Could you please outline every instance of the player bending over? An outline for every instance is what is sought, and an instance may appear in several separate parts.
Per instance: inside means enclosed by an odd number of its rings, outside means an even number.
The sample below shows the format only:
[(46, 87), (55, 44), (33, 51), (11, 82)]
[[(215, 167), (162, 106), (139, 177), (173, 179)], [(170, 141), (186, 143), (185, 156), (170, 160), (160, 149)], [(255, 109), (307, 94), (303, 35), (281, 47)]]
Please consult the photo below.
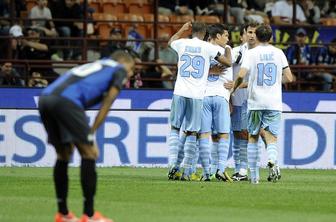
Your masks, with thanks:
[[(41, 118), (48, 135), (48, 142), (54, 146), (57, 154), (57, 158), (53, 173), (58, 207), (58, 212), (55, 217), (55, 222), (111, 222), (112, 220), (105, 218), (98, 212), (94, 212), (94, 196), (96, 192), (97, 174), (95, 168), (95, 162), (99, 154), (97, 146), (94, 140), (94, 135), (97, 129), (103, 122), (108, 113), (111, 106), (126, 80), (133, 75), (134, 61), (130, 55), (122, 51), (117, 51), (111, 55), (112, 59), (103, 59), (71, 69), (42, 91), (38, 106)], [(83, 215), (79, 221), (74, 214), (69, 211), (67, 205), (68, 183), (68, 166), (70, 157), (74, 151), (74, 146), (76, 146), (81, 156), (80, 177), (81, 185), (83, 192)], [(92, 126), (88, 126), (88, 120), (84, 110), (90, 107), (101, 102), (101, 107)]]

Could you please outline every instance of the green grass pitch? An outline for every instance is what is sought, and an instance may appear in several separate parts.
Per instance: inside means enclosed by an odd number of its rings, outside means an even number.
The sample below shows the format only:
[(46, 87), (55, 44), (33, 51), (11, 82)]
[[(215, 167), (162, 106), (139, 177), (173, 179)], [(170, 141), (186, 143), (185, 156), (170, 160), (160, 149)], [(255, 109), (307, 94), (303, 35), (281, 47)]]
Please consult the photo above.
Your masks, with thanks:
[[(334, 170), (282, 170), (282, 179), (277, 183), (266, 182), (266, 170), (261, 171), (261, 175), (263, 179), (259, 185), (252, 185), (246, 182), (238, 183), (210, 182), (211, 183), (198, 182), (167, 181), (167, 169), (129, 168), (117, 168), (98, 168), (99, 181), (96, 199), (96, 209), (118, 222), (196, 222), (249, 221), (286, 222), (290, 221), (301, 222), (329, 222), (336, 221), (336, 174)], [(17, 168), (0, 168), (0, 222), (47, 222), (52, 221), (56, 210), (51, 168)], [(69, 208), (79, 216), (82, 212), (82, 202), (78, 168), (71, 168), (69, 172), (70, 177)]]

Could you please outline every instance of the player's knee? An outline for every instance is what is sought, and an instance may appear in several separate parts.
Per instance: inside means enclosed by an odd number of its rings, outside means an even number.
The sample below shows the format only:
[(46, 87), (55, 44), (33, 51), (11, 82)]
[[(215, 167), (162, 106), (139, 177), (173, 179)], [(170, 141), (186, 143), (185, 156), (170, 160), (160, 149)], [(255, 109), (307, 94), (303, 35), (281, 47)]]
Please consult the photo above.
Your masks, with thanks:
[(91, 145), (87, 144), (78, 144), (76, 145), (82, 158), (87, 159), (97, 159), (99, 155), (99, 151), (96, 145), (95, 144)]
[(71, 145), (70, 147), (66, 146), (61, 146), (63, 147), (58, 147), (56, 148), (57, 154), (57, 159), (65, 161), (69, 161), (73, 152), (73, 148)]
[(201, 133), (199, 137), (201, 139), (209, 138), (210, 134), (211, 133)]
[(188, 136), (197, 136), (197, 132), (191, 131), (187, 131), (186, 134)]
[(227, 133), (220, 133), (219, 135), (218, 133), (218, 138), (221, 139), (229, 139), (229, 134)]
[(240, 138), (244, 140), (248, 140), (248, 134), (247, 130), (242, 130), (240, 133)]

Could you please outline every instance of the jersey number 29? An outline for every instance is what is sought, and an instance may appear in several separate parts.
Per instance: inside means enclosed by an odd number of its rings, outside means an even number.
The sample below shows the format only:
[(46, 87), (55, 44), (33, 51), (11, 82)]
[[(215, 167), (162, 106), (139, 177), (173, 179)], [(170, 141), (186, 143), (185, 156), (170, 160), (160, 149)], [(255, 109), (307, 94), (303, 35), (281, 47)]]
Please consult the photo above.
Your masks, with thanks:
[(257, 85), (259, 86), (263, 86), (263, 84), (266, 84), (267, 86), (271, 86), (275, 84), (277, 75), (277, 67), (274, 63), (270, 63), (264, 64), (265, 63), (261, 63), (257, 64), (258, 73), (257, 80)]
[[(192, 76), (194, 78), (202, 78), (202, 77), (204, 73), (204, 66), (205, 62), (204, 58), (200, 56), (196, 56), (192, 57), (184, 54), (184, 55), (181, 56), (180, 61), (184, 61), (183, 65), (180, 68), (180, 73), (182, 77), (188, 77)], [(187, 68), (190, 67), (191, 65), (192, 67), (195, 71), (186, 71)]]

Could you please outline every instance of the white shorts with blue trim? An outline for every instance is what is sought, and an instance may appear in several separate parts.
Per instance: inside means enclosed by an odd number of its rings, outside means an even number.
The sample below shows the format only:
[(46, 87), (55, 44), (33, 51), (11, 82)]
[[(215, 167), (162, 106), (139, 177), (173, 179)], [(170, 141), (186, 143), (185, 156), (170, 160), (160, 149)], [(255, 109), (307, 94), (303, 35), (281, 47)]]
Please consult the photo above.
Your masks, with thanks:
[(280, 127), (281, 121), (281, 113), (280, 111), (268, 110), (250, 110), (248, 113), (248, 130), (249, 134), (253, 135), (257, 135), (259, 133), (261, 128), (262, 128), (276, 136), (278, 135)]
[(201, 125), (202, 105), (203, 103), (202, 99), (194, 99), (176, 95), (173, 95), (172, 103), (171, 105), (170, 122), (173, 127), (180, 129), (183, 122), (184, 120), (184, 130), (187, 131), (193, 132), (197, 132), (201, 129)]
[(219, 96), (209, 96), (204, 98), (203, 102), (202, 121), (200, 133), (207, 133), (213, 131), (219, 133), (229, 133), (230, 131), (230, 117), (229, 104), (227, 100), (223, 97)]

